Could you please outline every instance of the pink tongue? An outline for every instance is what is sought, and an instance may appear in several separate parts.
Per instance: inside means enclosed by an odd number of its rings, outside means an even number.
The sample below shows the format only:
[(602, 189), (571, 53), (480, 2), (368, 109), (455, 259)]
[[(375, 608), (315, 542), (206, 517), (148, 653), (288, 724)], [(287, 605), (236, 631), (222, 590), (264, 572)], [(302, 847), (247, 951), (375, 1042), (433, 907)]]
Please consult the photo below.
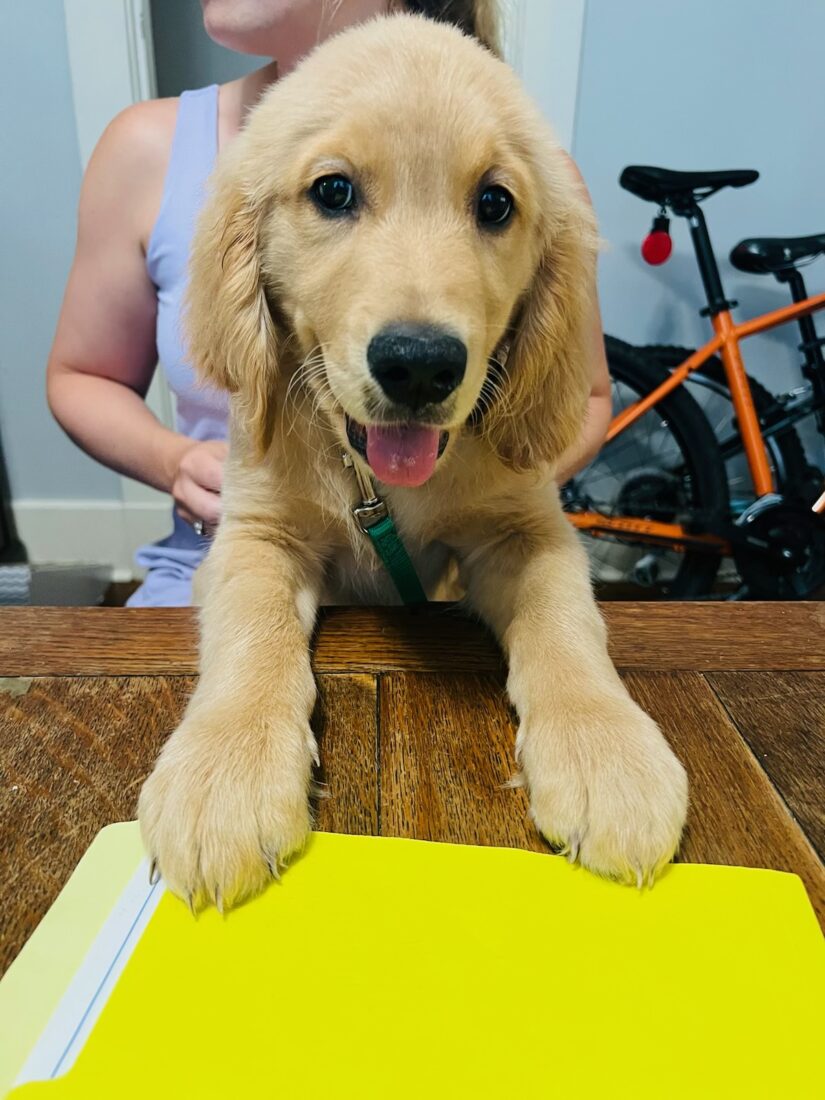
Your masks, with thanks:
[(429, 479), (434, 471), (438, 456), (439, 434), (438, 429), (415, 426), (398, 426), (390, 427), (368, 426), (366, 451), (369, 464), (379, 480), (387, 484), (401, 486), (419, 486)]

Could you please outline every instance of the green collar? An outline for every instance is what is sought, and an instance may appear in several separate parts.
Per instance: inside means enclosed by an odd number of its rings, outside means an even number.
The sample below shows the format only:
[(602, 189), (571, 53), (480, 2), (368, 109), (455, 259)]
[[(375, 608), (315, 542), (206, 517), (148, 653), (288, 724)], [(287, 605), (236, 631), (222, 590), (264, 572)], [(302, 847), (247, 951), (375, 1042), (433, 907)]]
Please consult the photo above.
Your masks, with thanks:
[(362, 531), (370, 538), (377, 553), (391, 577), (400, 597), (405, 604), (418, 604), (427, 602), (427, 598), (411, 560), (396, 528), (385, 501), (377, 495), (372, 480), (346, 451), (342, 456), (344, 467), (352, 469), (358, 485), (361, 501), (352, 511)]

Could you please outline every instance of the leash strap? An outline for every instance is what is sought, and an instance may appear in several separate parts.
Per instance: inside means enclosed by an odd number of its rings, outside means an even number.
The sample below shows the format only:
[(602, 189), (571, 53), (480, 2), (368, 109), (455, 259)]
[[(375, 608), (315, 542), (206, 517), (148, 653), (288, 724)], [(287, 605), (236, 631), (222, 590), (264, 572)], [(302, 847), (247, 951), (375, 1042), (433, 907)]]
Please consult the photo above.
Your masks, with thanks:
[(352, 469), (357, 481), (362, 500), (352, 511), (361, 529), (370, 539), (378, 555), (391, 578), (404, 604), (420, 604), (428, 601), (417, 574), (384, 500), (377, 495), (370, 478), (366, 476), (354, 462), (349, 454), (345, 453), (343, 457), (344, 466)]
[(391, 516), (387, 512), (386, 516), (365, 529), (385, 567), (389, 573), (404, 604), (418, 604), (427, 602), (427, 598), (411, 560), (399, 535)]

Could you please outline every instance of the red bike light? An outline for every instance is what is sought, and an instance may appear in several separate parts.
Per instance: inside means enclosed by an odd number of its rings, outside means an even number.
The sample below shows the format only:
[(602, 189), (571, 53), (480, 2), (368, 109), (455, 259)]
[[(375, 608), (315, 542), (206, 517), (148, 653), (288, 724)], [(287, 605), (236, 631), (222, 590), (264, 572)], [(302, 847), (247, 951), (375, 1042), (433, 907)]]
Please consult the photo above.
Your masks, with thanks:
[(669, 232), (669, 219), (662, 214), (655, 218), (650, 232), (644, 239), (641, 245), (641, 253), (644, 260), (651, 265), (658, 265), (663, 263), (670, 257), (672, 250), (672, 242)]
[(644, 260), (651, 265), (658, 265), (664, 263), (670, 256), (672, 252), (672, 241), (668, 232), (656, 231), (648, 234), (644, 239), (641, 245), (641, 253)]

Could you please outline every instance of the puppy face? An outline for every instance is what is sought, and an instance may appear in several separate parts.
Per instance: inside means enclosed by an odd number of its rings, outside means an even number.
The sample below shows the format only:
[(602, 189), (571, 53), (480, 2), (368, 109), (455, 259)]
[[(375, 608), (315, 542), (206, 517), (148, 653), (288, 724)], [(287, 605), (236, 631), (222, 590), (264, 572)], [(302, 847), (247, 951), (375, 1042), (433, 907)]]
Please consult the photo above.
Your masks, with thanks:
[[(197, 360), (209, 377), (242, 393), (265, 435), (274, 426), (271, 406), (279, 372), (291, 374), (291, 386), (304, 386), (345, 440), (365, 456), (382, 482), (416, 486), (433, 475), (439, 459), (481, 406), (490, 405), (482, 424), (513, 464), (531, 464), (511, 451), (525, 424), (502, 426), (541, 404), (546, 390), (558, 394), (527, 450), (535, 460), (567, 446), (573, 406), (581, 413), (587, 386), (578, 333), (593, 231), (551, 139), (508, 68), (451, 28), (404, 16), (372, 22), (327, 43), (267, 96), (236, 143), (196, 239), (192, 283), (192, 334)], [(509, 351), (506, 369), (491, 373), (491, 358)], [(223, 257), (222, 277), (215, 286), (216, 234)]]

